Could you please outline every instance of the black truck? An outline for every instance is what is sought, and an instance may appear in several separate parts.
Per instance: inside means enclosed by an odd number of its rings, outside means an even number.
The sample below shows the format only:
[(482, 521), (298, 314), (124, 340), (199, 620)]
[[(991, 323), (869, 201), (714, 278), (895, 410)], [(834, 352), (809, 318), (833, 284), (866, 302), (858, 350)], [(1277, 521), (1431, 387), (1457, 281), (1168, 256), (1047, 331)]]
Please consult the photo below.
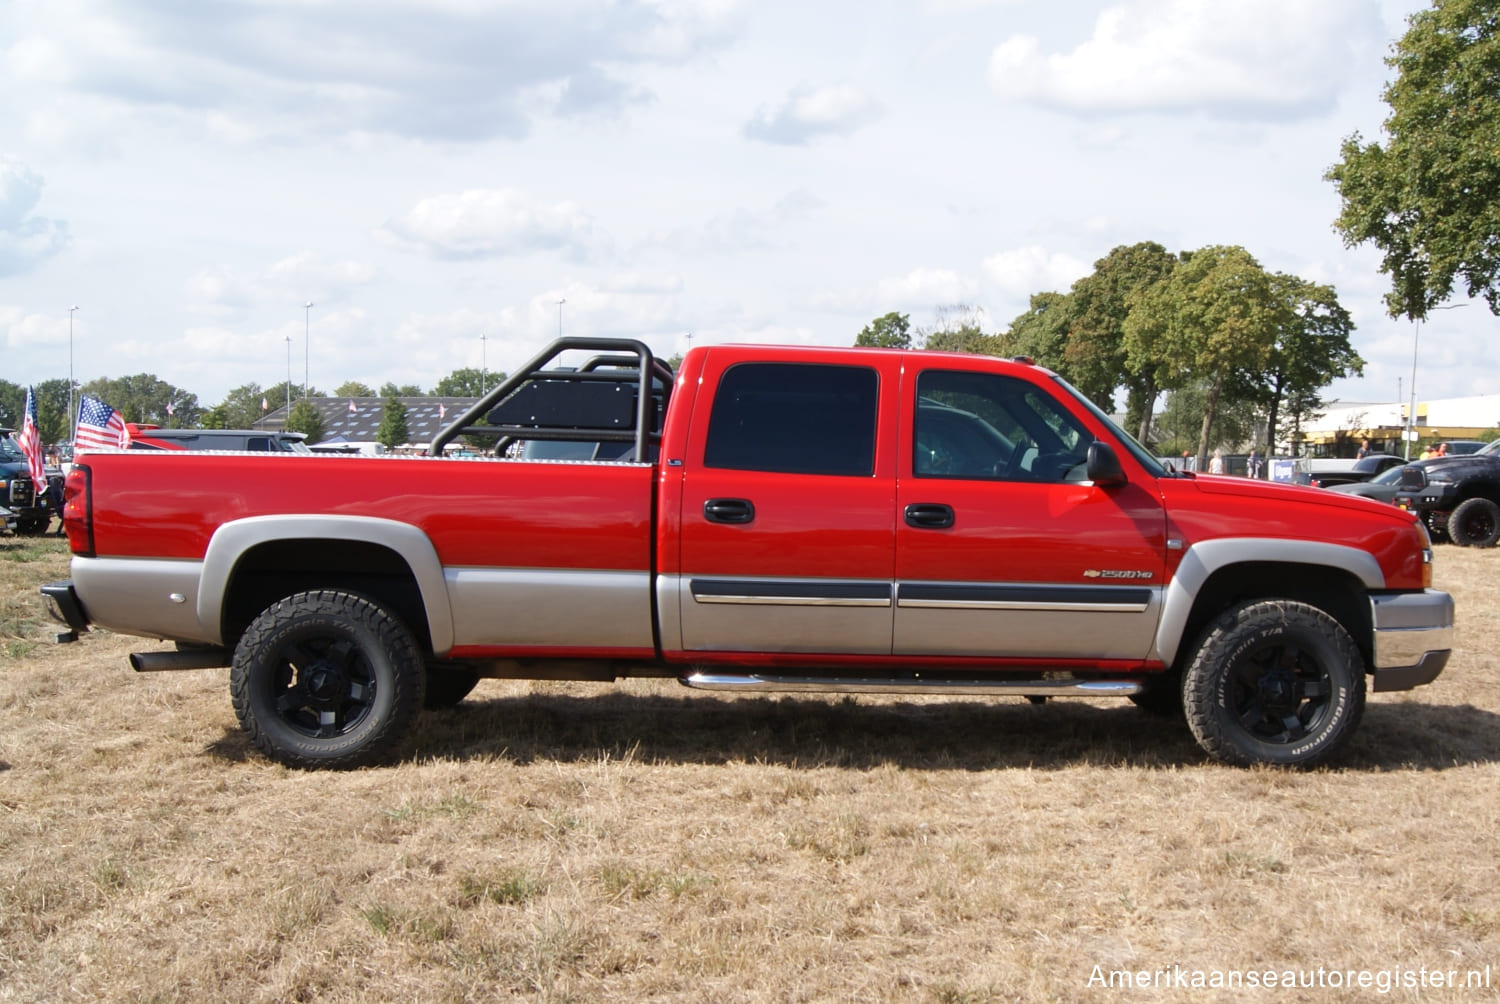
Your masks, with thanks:
[(38, 535), (45, 532), (51, 517), (51, 510), (48, 506), (48, 484), (34, 485), (30, 475), (28, 463), (19, 443), (13, 438), (11, 429), (0, 429), (0, 506), (10, 511), (14, 518), (13, 530), (19, 535)]
[(1493, 547), (1500, 539), (1500, 439), (1478, 453), (1431, 459), (1403, 467), (1398, 488), (1392, 500), (1397, 505), (1420, 514), (1434, 540), (1449, 539), (1458, 546)]

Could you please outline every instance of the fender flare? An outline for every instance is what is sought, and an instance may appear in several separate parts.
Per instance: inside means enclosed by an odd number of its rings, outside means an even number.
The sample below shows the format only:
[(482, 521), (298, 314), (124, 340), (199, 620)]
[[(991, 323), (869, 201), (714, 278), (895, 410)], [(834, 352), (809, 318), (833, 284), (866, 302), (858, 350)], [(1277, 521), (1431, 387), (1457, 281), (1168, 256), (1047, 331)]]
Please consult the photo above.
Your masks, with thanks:
[(250, 550), (264, 543), (294, 539), (351, 540), (386, 547), (404, 560), (412, 572), (421, 596), (435, 656), (442, 656), (453, 647), (453, 619), (442, 564), (430, 539), (423, 531), (407, 523), (374, 517), (318, 515), (268, 515), (251, 517), (225, 522), (214, 531), (204, 556), (197, 600), (198, 622), (222, 645), (221, 617), (227, 587), (242, 556)]
[(1375, 556), (1359, 548), (1324, 542), (1275, 538), (1224, 538), (1195, 543), (1186, 550), (1172, 579), (1164, 592), (1162, 614), (1155, 639), (1154, 656), (1169, 666), (1174, 662), (1180, 647), (1188, 642), (1183, 636), (1197, 596), (1212, 575), (1229, 566), (1248, 563), (1289, 563), (1332, 568), (1349, 573), (1370, 590), (1384, 589), (1384, 575)]

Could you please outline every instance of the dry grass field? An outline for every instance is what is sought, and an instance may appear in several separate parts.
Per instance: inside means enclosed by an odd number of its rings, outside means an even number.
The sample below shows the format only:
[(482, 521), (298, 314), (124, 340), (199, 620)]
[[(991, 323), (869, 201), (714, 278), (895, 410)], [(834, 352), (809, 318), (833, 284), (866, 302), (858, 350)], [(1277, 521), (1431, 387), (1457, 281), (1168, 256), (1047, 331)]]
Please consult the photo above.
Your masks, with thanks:
[[(1458, 597), (1459, 651), (1438, 683), (1408, 695), (1373, 695), (1359, 736), (1334, 765), (1308, 773), (1232, 769), (1205, 762), (1184, 726), (1157, 723), (1123, 702), (763, 698), (692, 695), (669, 682), (609, 686), (485, 682), (458, 711), (427, 715), (406, 757), (396, 766), (340, 774), (291, 772), (259, 758), (236, 730), (224, 670), (136, 676), (124, 653), (157, 645), (96, 632), (73, 646), (52, 645), (35, 587), (67, 573), (62, 542), (0, 538), (0, 1001), (479, 1001), (505, 998), (547, 1001), (1471, 1000), (1496, 998), (1496, 989), (1434, 987), (1431, 973), (1490, 969), (1500, 987), (1500, 575), (1500, 552), (1438, 548), (1437, 582)], [(1245, 971), (1300, 974), (1322, 987), (1245, 991), (1176, 985), (1236, 977)], [(1101, 974), (1124, 970), (1165, 973), (1148, 989), (1100, 986)]]

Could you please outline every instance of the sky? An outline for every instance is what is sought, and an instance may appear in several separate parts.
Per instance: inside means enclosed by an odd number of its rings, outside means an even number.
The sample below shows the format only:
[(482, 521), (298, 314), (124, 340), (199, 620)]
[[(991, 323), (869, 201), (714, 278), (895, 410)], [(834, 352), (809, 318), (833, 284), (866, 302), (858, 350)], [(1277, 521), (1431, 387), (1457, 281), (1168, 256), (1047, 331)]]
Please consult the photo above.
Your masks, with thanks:
[(1268, 268), (1331, 284), (1354, 317), (1364, 377), (1336, 382), (1327, 396), (1366, 403), (1409, 397), (1414, 365), (1420, 399), (1500, 393), (1500, 367), (1476, 363), (1496, 318), (1461, 296), (1420, 328), (1386, 317), (1377, 250), (1345, 247), (1332, 227), (1339, 198), (1323, 176), (1349, 134), (1380, 139), (1387, 54), (1419, 0), (822, 0), (215, 0), (5, 0), (0, 14), (0, 378), (28, 384), (73, 375), (79, 382), (149, 372), (213, 404), (242, 384), (433, 384), (456, 368), (514, 369), (558, 334), (637, 337), (666, 357), (695, 345), (742, 341), (847, 345), (872, 318), (897, 310), (925, 329), (960, 303), (983, 311), (985, 330), (1004, 331), (1037, 291), (1065, 290), (1113, 247), (1151, 239), (1174, 251), (1238, 243)]

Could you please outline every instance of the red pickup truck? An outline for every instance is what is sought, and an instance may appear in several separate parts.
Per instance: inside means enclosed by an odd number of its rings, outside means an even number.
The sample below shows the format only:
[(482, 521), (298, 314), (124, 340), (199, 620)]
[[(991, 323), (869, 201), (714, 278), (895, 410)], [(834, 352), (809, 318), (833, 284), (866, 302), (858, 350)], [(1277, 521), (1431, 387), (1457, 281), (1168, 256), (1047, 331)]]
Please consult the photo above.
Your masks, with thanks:
[[(481, 677), (603, 680), (652, 675), (707, 689), (982, 695), (1128, 697), (1149, 710), (1182, 712), (1208, 755), (1235, 764), (1309, 765), (1333, 753), (1358, 724), (1367, 690), (1401, 690), (1434, 680), (1451, 654), (1453, 600), (1430, 587), (1432, 552), (1423, 526), (1403, 510), (1325, 491), (1172, 471), (1058, 376), (1026, 361), (928, 352), (731, 345), (692, 349), (675, 375), (634, 340), (562, 339), (436, 436), (425, 458), (164, 452), (92, 454), (73, 468), (66, 485), (65, 524), (73, 553), (71, 580), (42, 588), (74, 635), (89, 626), (178, 641), (178, 651), (133, 654), (136, 670), (231, 666), (231, 700), (242, 725), (267, 756), (300, 767), (353, 767), (389, 756), (425, 707), (457, 704)], [(494, 446), (480, 459), (440, 456), (457, 437)]]

